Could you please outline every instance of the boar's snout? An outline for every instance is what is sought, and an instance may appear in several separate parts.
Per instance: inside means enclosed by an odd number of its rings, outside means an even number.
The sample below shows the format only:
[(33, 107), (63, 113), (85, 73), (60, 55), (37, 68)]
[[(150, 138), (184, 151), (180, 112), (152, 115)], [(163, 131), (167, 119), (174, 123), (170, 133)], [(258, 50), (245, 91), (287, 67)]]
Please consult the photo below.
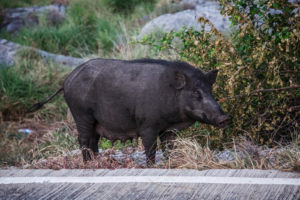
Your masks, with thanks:
[(222, 115), (220, 116), (216, 119), (216, 123), (219, 128), (225, 128), (229, 120), (229, 119), (226, 115)]

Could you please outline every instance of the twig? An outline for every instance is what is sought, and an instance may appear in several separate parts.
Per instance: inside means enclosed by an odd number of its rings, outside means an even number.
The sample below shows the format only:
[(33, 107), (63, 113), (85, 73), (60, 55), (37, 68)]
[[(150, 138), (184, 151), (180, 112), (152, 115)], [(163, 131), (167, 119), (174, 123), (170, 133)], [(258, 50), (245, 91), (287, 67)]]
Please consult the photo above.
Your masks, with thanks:
[[(266, 92), (275, 92), (285, 90), (300, 88), (300, 85), (292, 85), (294, 86), (280, 88), (274, 89), (265, 89), (257, 90), (250, 92), (249, 96), (250, 95), (255, 94), (255, 93)], [(237, 95), (232, 97), (227, 97), (220, 100), (221, 102), (225, 102), (223, 101), (234, 98), (243, 97), (248, 95), (249, 94), (245, 94), (241, 95)]]
[(289, 108), (292, 110), (300, 109), (300, 106), (295, 106), (293, 107)]
[[(300, 71), (284, 70), (282, 71), (278, 71), (281, 73), (300, 73)], [(264, 73), (268, 71), (264, 70), (254, 70), (254, 72), (264, 72)]]

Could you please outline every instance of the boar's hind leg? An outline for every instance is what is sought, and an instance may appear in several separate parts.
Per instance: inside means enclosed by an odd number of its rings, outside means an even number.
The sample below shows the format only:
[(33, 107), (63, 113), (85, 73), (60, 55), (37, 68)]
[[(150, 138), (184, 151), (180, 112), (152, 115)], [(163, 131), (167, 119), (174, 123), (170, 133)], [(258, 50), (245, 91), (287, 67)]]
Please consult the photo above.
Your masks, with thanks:
[(83, 158), (84, 161), (91, 160), (93, 151), (95, 150), (95, 145), (94, 138), (93, 138), (96, 134), (94, 130), (94, 126), (96, 121), (94, 117), (90, 115), (84, 115), (80, 114), (82, 115), (74, 115), (77, 116), (81, 116), (79, 117), (74, 117), (74, 119), (76, 123), (78, 131), (78, 139), (80, 146), (82, 150)]
[(147, 157), (147, 165), (156, 163), (155, 162), (155, 159), (157, 143), (157, 138), (158, 134), (157, 134), (151, 130), (143, 130), (145, 131), (141, 131), (141, 136), (142, 142), (145, 148), (145, 152)]

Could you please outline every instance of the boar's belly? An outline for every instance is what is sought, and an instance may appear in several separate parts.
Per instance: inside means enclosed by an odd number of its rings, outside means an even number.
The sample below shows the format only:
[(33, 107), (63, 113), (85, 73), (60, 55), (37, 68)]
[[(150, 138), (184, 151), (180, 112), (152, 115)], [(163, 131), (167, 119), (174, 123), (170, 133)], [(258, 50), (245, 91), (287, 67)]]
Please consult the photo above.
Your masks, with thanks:
[(101, 124), (97, 123), (95, 128), (95, 132), (100, 135), (100, 136), (105, 138), (109, 140), (113, 143), (117, 140), (121, 140), (122, 143), (124, 143), (128, 140), (136, 139), (137, 140), (139, 136), (139, 134), (137, 130), (132, 130), (124, 132), (118, 132), (112, 131), (102, 126)]

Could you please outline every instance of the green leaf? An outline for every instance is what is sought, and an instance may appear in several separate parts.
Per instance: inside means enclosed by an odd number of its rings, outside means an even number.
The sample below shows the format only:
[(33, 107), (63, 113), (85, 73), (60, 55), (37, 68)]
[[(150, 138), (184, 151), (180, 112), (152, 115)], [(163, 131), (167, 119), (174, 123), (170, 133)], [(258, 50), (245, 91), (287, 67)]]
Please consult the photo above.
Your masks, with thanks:
[(284, 11), (291, 13), (293, 11), (289, 8), (284, 8)]

